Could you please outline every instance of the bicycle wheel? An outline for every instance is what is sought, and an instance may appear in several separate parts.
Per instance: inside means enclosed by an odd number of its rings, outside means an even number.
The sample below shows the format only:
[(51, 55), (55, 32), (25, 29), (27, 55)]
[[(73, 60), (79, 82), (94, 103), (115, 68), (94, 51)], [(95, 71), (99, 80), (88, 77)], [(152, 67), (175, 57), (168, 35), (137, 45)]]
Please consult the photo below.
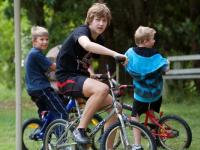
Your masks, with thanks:
[(169, 150), (181, 150), (187, 148), (189, 148), (190, 145), (192, 140), (192, 133), (190, 128), (186, 121), (181, 118), (181, 117), (174, 115), (166, 115), (159, 120), (159, 122), (162, 126), (162, 128), (158, 127), (158, 129), (157, 131), (159, 135), (157, 138), (158, 138), (160, 145)]
[(31, 136), (40, 128), (42, 123), (40, 119), (36, 118), (32, 118), (27, 120), (23, 123), (22, 128), (22, 149), (25, 150), (33, 150), (40, 149), (42, 146), (42, 139), (36, 139)]
[(44, 149), (47, 150), (65, 150), (69, 149), (72, 150), (76, 150), (76, 143), (73, 141), (72, 136), (72, 130), (70, 129), (68, 129), (68, 122), (64, 120), (60, 119), (57, 119), (55, 120), (49, 124), (46, 130), (46, 132), (44, 136), (44, 142), (43, 140)]
[[(69, 129), (69, 124), (67, 121), (60, 119), (56, 119), (58, 120), (53, 121), (47, 128), (46, 132), (44, 136), (44, 149), (47, 150), (55, 150), (53, 149), (60, 150), (66, 150), (68, 149), (73, 150), (84, 149), (81, 145), (77, 145), (77, 143), (73, 141), (73, 137), (72, 132), (74, 130), (75, 126), (71, 126)], [(98, 115), (94, 115), (94, 116), (89, 125), (87, 131), (88, 132), (90, 133), (94, 127), (95, 126), (103, 119)], [(103, 130), (97, 134), (99, 134), (99, 135), (94, 137), (92, 140), (91, 146), (92, 150), (99, 150), (100, 145), (97, 141), (103, 132)], [(97, 138), (95, 137), (99, 137)]]
[[(141, 133), (141, 144), (144, 150), (155, 150), (157, 149), (156, 145), (155, 140), (147, 128), (146, 128), (141, 124), (136, 122), (130, 121), (126, 121), (125, 124), (125, 129), (127, 136), (128, 140), (127, 138), (129, 144), (127, 145), (123, 134), (122, 131), (122, 127), (120, 122), (118, 121), (119, 122), (115, 123), (108, 128), (104, 133), (101, 140), (101, 144), (100, 146), (101, 150), (107, 150), (111, 149), (116, 150), (132, 150), (132, 146), (134, 143), (134, 138), (133, 129), (138, 129)], [(113, 140), (113, 146), (111, 146), (109, 145), (110, 139)], [(113, 134), (115, 134), (114, 138), (113, 135)]]

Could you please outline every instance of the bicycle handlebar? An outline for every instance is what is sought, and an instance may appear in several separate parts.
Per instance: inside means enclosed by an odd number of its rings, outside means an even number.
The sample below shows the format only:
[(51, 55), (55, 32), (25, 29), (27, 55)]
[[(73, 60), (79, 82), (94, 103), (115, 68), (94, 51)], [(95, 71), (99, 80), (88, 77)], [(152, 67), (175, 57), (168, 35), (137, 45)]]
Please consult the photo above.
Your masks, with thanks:
[(124, 56), (125, 57), (119, 56), (115, 56), (114, 58), (117, 63), (124, 63), (126, 61), (126, 57)]

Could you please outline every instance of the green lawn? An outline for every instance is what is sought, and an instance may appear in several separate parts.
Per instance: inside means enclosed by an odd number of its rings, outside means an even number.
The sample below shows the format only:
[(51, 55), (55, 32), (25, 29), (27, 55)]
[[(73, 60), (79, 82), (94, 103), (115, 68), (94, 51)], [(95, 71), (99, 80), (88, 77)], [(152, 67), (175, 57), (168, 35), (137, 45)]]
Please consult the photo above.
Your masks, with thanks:
[[(199, 118), (200, 110), (200, 101), (198, 104), (197, 102), (193, 104), (174, 104), (170, 103), (170, 104), (165, 103), (163, 104), (161, 109), (166, 113), (164, 114), (175, 114), (179, 115), (186, 120), (189, 124), (192, 130), (193, 135), (193, 139), (191, 147), (188, 149), (193, 150), (197, 150), (199, 149), (199, 145), (198, 143), (200, 139), (199, 137), (200, 133), (200, 122)], [(11, 150), (15, 149), (15, 113), (15, 103), (11, 101), (7, 102), (3, 101), (0, 101), (0, 133), (1, 131), (0, 138), (0, 149), (5, 150)], [(37, 116), (36, 112), (36, 108), (31, 102), (27, 100), (22, 102), (23, 106), (22, 107), (23, 120), (27, 118)]]

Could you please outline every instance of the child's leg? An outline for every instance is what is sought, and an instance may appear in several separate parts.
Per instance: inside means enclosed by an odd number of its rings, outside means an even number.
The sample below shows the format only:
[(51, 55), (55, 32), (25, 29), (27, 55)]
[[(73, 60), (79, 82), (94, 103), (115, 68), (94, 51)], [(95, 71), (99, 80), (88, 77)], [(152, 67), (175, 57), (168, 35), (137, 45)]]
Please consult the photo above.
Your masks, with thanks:
[[(131, 118), (133, 121), (140, 122), (140, 115), (144, 113), (148, 108), (148, 103), (141, 102), (136, 100), (134, 100), (132, 110), (132, 114)], [(135, 141), (134, 140), (135, 145), (141, 145), (141, 134), (140, 130), (139, 130), (135, 128), (133, 130), (134, 139)]]
[[(135, 128), (133, 130), (134, 139), (134, 143), (138, 145), (142, 144), (141, 143), (141, 134), (140, 130), (139, 130)], [(139, 117), (137, 114), (136, 117), (131, 116), (133, 117), (130, 118), (134, 121), (139, 122)]]

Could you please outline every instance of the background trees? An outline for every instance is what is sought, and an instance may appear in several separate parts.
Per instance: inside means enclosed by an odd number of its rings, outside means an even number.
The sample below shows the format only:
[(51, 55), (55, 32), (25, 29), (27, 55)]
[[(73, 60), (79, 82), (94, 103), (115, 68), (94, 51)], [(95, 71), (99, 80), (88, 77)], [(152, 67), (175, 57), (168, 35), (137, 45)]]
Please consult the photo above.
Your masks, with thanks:
[[(200, 14), (199, 10), (200, 4), (200, 0), (179, 0), (173, 1), (161, 0), (133, 0), (129, 1), (109, 0), (97, 0), (98, 1), (105, 2), (111, 9), (113, 18), (110, 26), (105, 34), (106, 46), (122, 53), (129, 47), (133, 45), (133, 34), (136, 28), (140, 25), (144, 25), (154, 27), (157, 31), (157, 43), (156, 47), (165, 55), (171, 55), (194, 54), (199, 53), (200, 37)], [(81, 24), (84, 23), (85, 16), (88, 8), (95, 0), (64, 0), (66, 1), (58, 0), (21, 0), (21, 13), (22, 19), (21, 23), (22, 27), (22, 45), (23, 57), (25, 56), (31, 45), (30, 36), (30, 29), (32, 25), (40, 25), (45, 26), (49, 29), (50, 35), (50, 48), (62, 43), (66, 36), (70, 33), (72, 29)], [(0, 82), (6, 86), (11, 87), (14, 81), (14, 69), (13, 60), (14, 56), (13, 37), (13, 0), (0, 0), (0, 49), (1, 53), (0, 58)], [(98, 72), (102, 72), (104, 65), (102, 65), (101, 61), (113, 64), (112, 59), (107, 59), (106, 57), (102, 57), (99, 64)], [(199, 81), (184, 81), (182, 87), (192, 83), (200, 92), (200, 85)], [(130, 78), (122, 72), (121, 77), (122, 82), (130, 82)], [(189, 65), (194, 65), (198, 67), (199, 63), (194, 64), (186, 64)]]

